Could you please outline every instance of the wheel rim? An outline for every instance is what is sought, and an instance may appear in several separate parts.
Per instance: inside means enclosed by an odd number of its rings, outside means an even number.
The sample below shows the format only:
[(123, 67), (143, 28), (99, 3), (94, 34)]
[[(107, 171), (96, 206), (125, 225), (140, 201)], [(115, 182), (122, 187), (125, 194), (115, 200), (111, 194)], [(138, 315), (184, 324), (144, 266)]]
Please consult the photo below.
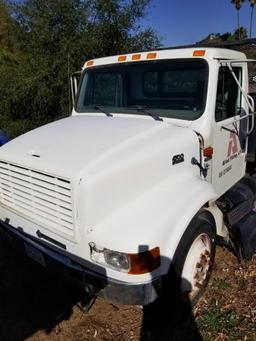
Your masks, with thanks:
[(202, 234), (198, 235), (191, 245), (186, 257), (183, 268), (181, 278), (181, 288), (182, 294), (192, 301), (205, 286), (207, 282), (210, 268), (211, 264), (211, 246), (212, 244), (209, 235), (205, 233), (200, 233)]

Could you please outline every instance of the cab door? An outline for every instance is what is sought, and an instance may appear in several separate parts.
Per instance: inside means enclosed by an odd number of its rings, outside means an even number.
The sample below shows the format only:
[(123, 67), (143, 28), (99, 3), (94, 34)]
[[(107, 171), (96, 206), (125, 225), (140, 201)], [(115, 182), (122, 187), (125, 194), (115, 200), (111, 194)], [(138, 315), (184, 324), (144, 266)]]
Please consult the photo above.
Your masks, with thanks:
[[(248, 123), (248, 109), (245, 101), (237, 83), (234, 78), (231, 72), (227, 66), (220, 66), (219, 70), (216, 100), (215, 111), (215, 125), (213, 131), (213, 142), (214, 150), (212, 162), (213, 162), (212, 183), (217, 193), (221, 195), (229, 189), (233, 185), (244, 176), (246, 165), (247, 135), (246, 131)], [(242, 87), (247, 78), (244, 75), (245, 70), (242, 65), (238, 67), (236, 63), (236, 66), (232, 68), (237, 79)]]

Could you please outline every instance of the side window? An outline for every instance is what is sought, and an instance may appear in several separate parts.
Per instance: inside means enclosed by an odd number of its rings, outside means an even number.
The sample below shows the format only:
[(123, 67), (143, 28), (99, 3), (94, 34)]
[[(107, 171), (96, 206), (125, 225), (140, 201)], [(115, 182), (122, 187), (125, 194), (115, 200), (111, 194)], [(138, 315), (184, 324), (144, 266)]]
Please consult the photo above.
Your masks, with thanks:
[[(241, 110), (241, 92), (237, 84), (230, 71), (227, 67), (221, 67), (219, 71), (218, 81), (216, 102), (215, 113), (215, 118), (217, 122), (221, 121), (239, 114)], [(233, 69), (235, 74), (241, 85), (242, 75), (242, 69), (237, 67)]]

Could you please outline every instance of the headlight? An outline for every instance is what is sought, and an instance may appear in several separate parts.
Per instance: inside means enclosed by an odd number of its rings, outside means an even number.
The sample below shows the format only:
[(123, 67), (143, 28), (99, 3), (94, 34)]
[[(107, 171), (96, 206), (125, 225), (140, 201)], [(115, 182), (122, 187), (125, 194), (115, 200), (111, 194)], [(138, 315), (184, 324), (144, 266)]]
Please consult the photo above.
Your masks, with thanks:
[(150, 250), (142, 252), (136, 254), (132, 254), (124, 253), (103, 248), (96, 247), (95, 243), (90, 243), (91, 253), (91, 259), (96, 263), (104, 265), (114, 269), (118, 271), (125, 272), (130, 274), (137, 275), (146, 273), (150, 272), (154, 270), (160, 266), (160, 250), (158, 246)]
[(125, 272), (129, 272), (130, 266), (129, 255), (124, 253), (110, 250), (109, 249), (96, 247), (95, 243), (90, 243), (91, 253), (91, 259), (95, 262), (101, 264), (103, 264), (115, 269), (116, 270)]
[(111, 266), (117, 269), (122, 270), (128, 271), (130, 267), (130, 263), (128, 255), (120, 252), (113, 251), (106, 249), (104, 251), (104, 258), (106, 263)]

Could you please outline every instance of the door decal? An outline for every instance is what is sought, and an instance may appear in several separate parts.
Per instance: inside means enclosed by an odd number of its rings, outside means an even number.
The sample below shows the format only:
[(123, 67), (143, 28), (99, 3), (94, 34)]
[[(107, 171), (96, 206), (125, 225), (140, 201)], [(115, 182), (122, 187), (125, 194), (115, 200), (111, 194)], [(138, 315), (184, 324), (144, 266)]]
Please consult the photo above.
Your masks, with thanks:
[(229, 157), (234, 154), (238, 152), (237, 141), (237, 135), (233, 132), (231, 132), (230, 135), (228, 150), (227, 157)]

